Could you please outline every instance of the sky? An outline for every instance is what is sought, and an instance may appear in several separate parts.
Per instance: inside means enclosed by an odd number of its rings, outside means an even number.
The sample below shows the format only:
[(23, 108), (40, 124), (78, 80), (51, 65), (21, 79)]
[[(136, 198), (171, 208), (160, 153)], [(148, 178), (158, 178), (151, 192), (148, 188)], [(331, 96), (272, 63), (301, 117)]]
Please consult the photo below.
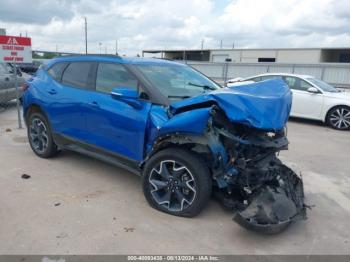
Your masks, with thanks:
[(316, 47), (350, 47), (350, 0), (205, 0), (69, 0), (0, 0), (0, 28), (6, 28), (8, 35), (27, 35), (32, 38), (32, 50), (41, 50), (84, 53), (85, 49), (84, 36), (84, 16), (88, 20), (88, 53), (115, 53), (117, 39), (119, 54), (133, 56), (140, 54), (145, 49), (191, 49), (200, 48), (203, 40), (203, 48), (220, 48), (221, 40), (223, 48), (261, 48)]

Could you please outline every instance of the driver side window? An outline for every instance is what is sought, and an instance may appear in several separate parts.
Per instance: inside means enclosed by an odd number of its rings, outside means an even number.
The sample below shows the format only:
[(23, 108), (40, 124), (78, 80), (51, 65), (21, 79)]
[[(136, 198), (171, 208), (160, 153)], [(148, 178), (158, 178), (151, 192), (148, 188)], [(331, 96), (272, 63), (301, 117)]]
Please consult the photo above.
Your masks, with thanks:
[(111, 93), (112, 90), (117, 87), (127, 87), (135, 89), (138, 89), (138, 81), (123, 65), (114, 63), (99, 63), (97, 71), (96, 82), (96, 91), (107, 93)]
[(301, 79), (296, 77), (287, 76), (283, 78), (287, 84), (290, 88), (290, 89), (294, 90), (307, 91), (308, 89), (309, 88), (313, 86), (311, 85), (305, 81)]

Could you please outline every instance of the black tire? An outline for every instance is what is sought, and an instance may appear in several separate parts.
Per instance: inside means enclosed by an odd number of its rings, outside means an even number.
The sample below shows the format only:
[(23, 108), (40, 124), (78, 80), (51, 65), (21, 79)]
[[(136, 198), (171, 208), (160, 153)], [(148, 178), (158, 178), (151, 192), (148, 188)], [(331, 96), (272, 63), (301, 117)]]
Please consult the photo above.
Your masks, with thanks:
[[(179, 148), (168, 148), (157, 153), (148, 160), (143, 171), (143, 190), (145, 197), (150, 205), (154, 208), (161, 211), (172, 215), (186, 217), (193, 217), (200, 213), (207, 204), (210, 198), (212, 190), (212, 180), (207, 166), (201, 158), (190, 151)], [(169, 180), (163, 179), (166, 176), (159, 174), (164, 172), (163, 170), (169, 171)], [(154, 184), (158, 180), (157, 185), (164, 182), (168, 183), (166, 187), (161, 184), (158, 189)], [(160, 204), (170, 194), (168, 203)], [(181, 193), (184, 199), (180, 201)], [(178, 183), (174, 184), (176, 180)], [(172, 176), (172, 181), (170, 181)]]
[(350, 130), (350, 107), (344, 106), (337, 106), (329, 111), (327, 115), (326, 121), (328, 125), (335, 129), (340, 130)]
[[(59, 151), (56, 145), (53, 140), (50, 126), (47, 119), (42, 113), (38, 112), (33, 112), (28, 116), (27, 123), (28, 123), (27, 132), (28, 140), (31, 148), (36, 155), (42, 158), (49, 158), (53, 157), (57, 155)], [(34, 137), (35, 135), (34, 133), (35, 123), (39, 123), (39, 127), (41, 130), (46, 130), (45, 135), (43, 131), (40, 135), (40, 139), (47, 142), (41, 142), (41, 147), (39, 142), (35, 142), (39, 140), (38, 137), (36, 141)]]

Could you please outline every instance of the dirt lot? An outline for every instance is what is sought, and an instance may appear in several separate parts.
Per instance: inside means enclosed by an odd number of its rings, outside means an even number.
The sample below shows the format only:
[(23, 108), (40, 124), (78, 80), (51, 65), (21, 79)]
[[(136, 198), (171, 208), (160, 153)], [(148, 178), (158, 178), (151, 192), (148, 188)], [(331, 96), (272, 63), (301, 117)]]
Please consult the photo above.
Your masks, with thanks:
[[(295, 224), (280, 235), (267, 236), (247, 231), (231, 221), (231, 213), (223, 210), (218, 203), (212, 201), (200, 216), (190, 219), (174, 217), (159, 212), (149, 207), (142, 194), (140, 178), (123, 170), (96, 160), (70, 152), (63, 152), (56, 158), (48, 160), (40, 159), (33, 154), (27, 142), (25, 129), (17, 129), (15, 105), (13, 103), (6, 111), (0, 112), (0, 254), (162, 254), (166, 253), (179, 254), (350, 254), (350, 132), (335, 131), (320, 124), (307, 121), (291, 120), (288, 125), (288, 136), (290, 140), (290, 150), (281, 153), (281, 158), (290, 166), (304, 175), (305, 191), (308, 203), (316, 206), (309, 213), (309, 219)], [(21, 179), (22, 174), (30, 175), (30, 179)]]

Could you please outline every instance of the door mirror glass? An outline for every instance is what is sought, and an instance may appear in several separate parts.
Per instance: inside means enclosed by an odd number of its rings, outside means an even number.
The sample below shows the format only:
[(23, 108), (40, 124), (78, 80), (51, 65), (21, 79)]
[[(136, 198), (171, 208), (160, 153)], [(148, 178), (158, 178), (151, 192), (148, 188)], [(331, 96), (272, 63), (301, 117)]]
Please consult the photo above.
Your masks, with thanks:
[(135, 108), (140, 108), (141, 106), (141, 102), (137, 99), (139, 99), (139, 96), (138, 91), (131, 87), (116, 87), (118, 88), (114, 88), (111, 93), (111, 97), (116, 100), (118, 100), (126, 103)]
[(138, 91), (131, 87), (116, 87), (118, 88), (114, 88), (111, 93), (112, 97), (116, 99), (135, 99), (135, 100), (139, 98), (139, 96)]
[(318, 89), (314, 87), (310, 87), (306, 90), (310, 93), (319, 93)]

